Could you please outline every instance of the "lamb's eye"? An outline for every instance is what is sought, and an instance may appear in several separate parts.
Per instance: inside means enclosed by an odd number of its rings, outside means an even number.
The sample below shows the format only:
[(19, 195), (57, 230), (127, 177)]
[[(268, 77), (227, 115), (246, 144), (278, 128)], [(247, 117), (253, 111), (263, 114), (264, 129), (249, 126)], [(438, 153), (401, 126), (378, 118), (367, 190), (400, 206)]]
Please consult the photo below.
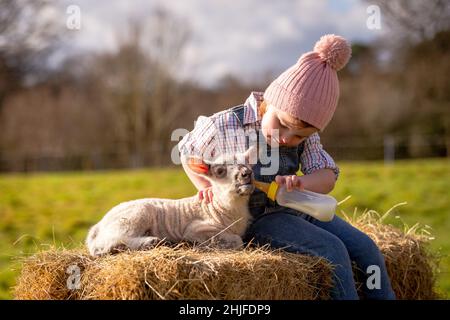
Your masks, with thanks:
[(221, 166), (214, 168), (214, 172), (217, 177), (221, 178), (225, 176), (227, 172), (226, 168), (222, 166)]

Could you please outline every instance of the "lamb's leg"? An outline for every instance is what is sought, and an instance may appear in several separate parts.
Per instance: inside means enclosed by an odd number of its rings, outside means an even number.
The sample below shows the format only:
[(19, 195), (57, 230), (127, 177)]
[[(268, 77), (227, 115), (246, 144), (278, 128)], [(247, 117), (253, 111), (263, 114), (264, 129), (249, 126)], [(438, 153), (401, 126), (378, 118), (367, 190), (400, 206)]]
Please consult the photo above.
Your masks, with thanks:
[(141, 236), (143, 237), (138, 237), (128, 238), (121, 242), (127, 248), (133, 250), (147, 250), (152, 248), (162, 241), (160, 238), (152, 236)]
[(209, 222), (202, 220), (194, 220), (187, 226), (184, 232), (183, 236), (183, 240), (199, 244), (205, 243), (207, 242), (218, 233), (221, 231), (219, 230)]
[(142, 237), (130, 237), (123, 239), (119, 241), (114, 241), (114, 242), (105, 253), (110, 253), (114, 254), (119, 253), (123, 251), (130, 250), (147, 250), (153, 248), (163, 240), (156, 237), (148, 236)]
[(242, 247), (243, 243), (242, 239), (239, 235), (231, 233), (225, 232), (224, 232), (217, 237), (217, 243), (218, 247), (226, 249), (237, 249)]
[(228, 231), (224, 231), (219, 228), (213, 223), (207, 221), (197, 220), (191, 223), (187, 228), (183, 236), (183, 239), (194, 243), (203, 245), (208, 244), (212, 244), (218, 247), (223, 248), (227, 248), (232, 249), (241, 247), (243, 244), (241, 237)]

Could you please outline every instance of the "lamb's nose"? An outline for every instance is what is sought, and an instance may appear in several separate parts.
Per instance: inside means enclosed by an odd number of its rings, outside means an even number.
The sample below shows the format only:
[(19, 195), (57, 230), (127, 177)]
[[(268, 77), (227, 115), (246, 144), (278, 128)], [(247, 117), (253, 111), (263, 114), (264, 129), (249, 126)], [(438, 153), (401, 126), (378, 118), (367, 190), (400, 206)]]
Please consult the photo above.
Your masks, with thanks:
[(251, 179), (252, 171), (252, 170), (246, 167), (244, 167), (240, 169), (240, 174), (239, 174), (241, 179), (245, 181), (249, 181)]

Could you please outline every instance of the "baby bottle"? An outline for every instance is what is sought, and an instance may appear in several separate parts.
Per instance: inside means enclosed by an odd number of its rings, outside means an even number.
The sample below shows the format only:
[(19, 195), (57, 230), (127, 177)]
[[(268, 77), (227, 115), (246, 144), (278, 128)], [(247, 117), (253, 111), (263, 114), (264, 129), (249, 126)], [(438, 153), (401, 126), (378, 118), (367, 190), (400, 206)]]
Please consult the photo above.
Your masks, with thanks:
[(321, 221), (327, 222), (332, 220), (337, 206), (337, 202), (335, 198), (331, 196), (317, 193), (311, 191), (294, 189), (290, 192), (288, 192), (285, 186), (280, 186), (274, 181), (270, 183), (266, 183), (254, 180), (253, 183), (256, 187), (266, 193), (269, 199), (276, 201), (279, 205), (291, 208), (308, 214)]

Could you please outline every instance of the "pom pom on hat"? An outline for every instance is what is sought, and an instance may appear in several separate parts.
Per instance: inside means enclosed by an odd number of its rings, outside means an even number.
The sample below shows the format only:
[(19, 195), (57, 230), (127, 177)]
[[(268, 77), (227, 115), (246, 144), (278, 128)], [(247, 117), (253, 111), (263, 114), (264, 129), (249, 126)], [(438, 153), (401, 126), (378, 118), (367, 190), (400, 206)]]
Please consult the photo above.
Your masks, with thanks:
[(351, 56), (351, 48), (349, 44), (343, 37), (332, 34), (328, 34), (321, 37), (319, 41), (315, 44), (314, 48), (314, 52), (318, 53), (322, 60), (329, 64), (333, 69), (337, 71), (343, 68), (348, 62)]

